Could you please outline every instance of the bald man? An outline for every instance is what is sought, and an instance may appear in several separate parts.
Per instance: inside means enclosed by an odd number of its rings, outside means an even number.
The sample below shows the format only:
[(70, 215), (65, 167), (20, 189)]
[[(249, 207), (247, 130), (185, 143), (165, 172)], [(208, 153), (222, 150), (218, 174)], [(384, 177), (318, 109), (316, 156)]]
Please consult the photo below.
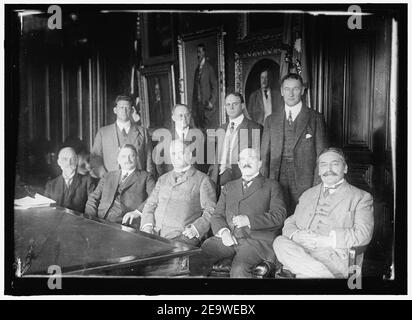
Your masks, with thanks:
[(73, 148), (67, 147), (60, 150), (57, 162), (62, 171), (62, 174), (56, 178), (47, 182), (45, 189), (45, 196), (54, 200), (55, 200), (57, 205), (80, 212), (84, 212), (85, 205), (88, 198), (89, 193), (93, 192), (95, 185), (94, 179), (89, 176), (83, 175), (77, 172), (78, 158), (76, 153)]
[(217, 206), (210, 220), (214, 236), (207, 239), (202, 245), (202, 252), (191, 260), (191, 269), (192, 275), (207, 275), (215, 262), (225, 258), (232, 259), (230, 276), (234, 278), (245, 278), (252, 277), (251, 271), (261, 260), (274, 259), (274, 253), (272, 247), (273, 241), (280, 232), (286, 217), (286, 210), (282, 191), (280, 185), (276, 181), (264, 177), (258, 172), (262, 164), (257, 150), (250, 148), (240, 151), (238, 164), (242, 175), (241, 178), (228, 182), (222, 190)]

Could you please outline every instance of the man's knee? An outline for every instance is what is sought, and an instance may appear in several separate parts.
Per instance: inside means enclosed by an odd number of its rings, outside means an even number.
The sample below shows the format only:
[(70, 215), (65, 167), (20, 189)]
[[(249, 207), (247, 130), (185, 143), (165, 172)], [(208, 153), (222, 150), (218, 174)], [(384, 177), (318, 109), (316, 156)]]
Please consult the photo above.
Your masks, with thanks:
[(290, 240), (291, 241), (288, 237), (281, 235), (274, 240), (273, 245), (273, 249), (276, 255), (283, 253), (288, 244), (290, 244)]

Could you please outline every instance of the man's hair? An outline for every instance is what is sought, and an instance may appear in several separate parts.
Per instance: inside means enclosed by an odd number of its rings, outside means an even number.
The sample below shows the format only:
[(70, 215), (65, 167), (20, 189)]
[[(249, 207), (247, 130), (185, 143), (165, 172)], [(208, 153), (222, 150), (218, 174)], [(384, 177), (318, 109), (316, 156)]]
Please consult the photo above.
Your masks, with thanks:
[(281, 78), (280, 82), (280, 86), (282, 86), (285, 81), (291, 79), (300, 81), (301, 85), (304, 86), (302, 77), (298, 74), (294, 73), (289, 73), (287, 74)]
[(115, 100), (115, 104), (116, 106), (119, 101), (125, 101), (129, 102), (132, 107), (133, 105), (133, 99), (128, 95), (118, 95)]
[(191, 108), (188, 105), (184, 104), (176, 104), (172, 107), (171, 114), (173, 115), (175, 111), (176, 108), (179, 107), (184, 107), (189, 111), (190, 115), (192, 112)]
[(137, 150), (135, 146), (131, 144), (125, 144), (121, 146), (119, 150), (119, 151), (118, 155), (119, 154), (121, 150), (125, 149), (129, 149), (133, 151), (136, 157), (137, 157)]
[(319, 160), (322, 155), (329, 152), (333, 152), (337, 154), (341, 157), (344, 164), (346, 165), (346, 159), (344, 153), (342, 149), (337, 147), (328, 147), (330, 148), (326, 148), (321, 151), (317, 158), (317, 162), (319, 165)]
[(239, 98), (242, 104), (244, 103), (244, 99), (242, 94), (238, 92), (231, 92), (227, 94), (226, 93), (225, 100), (228, 96), (232, 95)]
[(206, 47), (204, 43), (201, 43), (197, 45), (198, 48), (202, 48), (204, 53), (205, 51), (206, 53)]

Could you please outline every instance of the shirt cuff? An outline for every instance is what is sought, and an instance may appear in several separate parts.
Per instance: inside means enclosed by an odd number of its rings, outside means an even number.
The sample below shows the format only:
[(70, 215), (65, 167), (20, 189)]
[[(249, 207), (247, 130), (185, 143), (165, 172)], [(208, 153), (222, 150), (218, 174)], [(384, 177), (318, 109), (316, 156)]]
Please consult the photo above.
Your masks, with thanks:
[(290, 240), (292, 240), (293, 236), (299, 231), (301, 230), (298, 229), (294, 231), (289, 237)]
[(143, 225), (140, 229), (142, 231), (146, 226), (150, 226), (153, 227), (153, 224), (151, 223), (147, 223)]
[(195, 230), (196, 236), (195, 237), (199, 239), (200, 237), (200, 235), (196, 227), (192, 224), (191, 223), (190, 227), (193, 228), (194, 232)]
[(215, 236), (221, 238), (223, 231), (228, 230), (229, 232), (231, 231), (227, 228), (221, 228), (216, 234)]

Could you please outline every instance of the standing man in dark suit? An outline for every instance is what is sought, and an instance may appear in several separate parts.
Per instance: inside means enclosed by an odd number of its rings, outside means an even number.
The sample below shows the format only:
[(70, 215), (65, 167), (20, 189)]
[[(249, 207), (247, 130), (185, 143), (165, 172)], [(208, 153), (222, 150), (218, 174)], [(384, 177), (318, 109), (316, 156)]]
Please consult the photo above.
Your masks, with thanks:
[(237, 179), (241, 177), (241, 172), (238, 166), (238, 158), (239, 152), (248, 147), (254, 147), (259, 149), (260, 145), (260, 140), (262, 132), (262, 126), (252, 120), (248, 119), (245, 114), (245, 106), (243, 97), (240, 93), (234, 92), (227, 95), (225, 99), (225, 106), (229, 121), (218, 128), (217, 133), (217, 142), (215, 163), (211, 167), (209, 171), (211, 179), (219, 186), (223, 186), (229, 181)]
[(281, 107), (282, 102), (281, 95), (278, 89), (272, 86), (272, 83), (269, 71), (267, 68), (260, 73), (260, 88), (251, 93), (247, 106), (249, 114), (253, 120), (262, 125), (263, 125), (266, 118), (276, 109)]
[(84, 212), (85, 206), (89, 193), (93, 192), (95, 185), (95, 180), (88, 175), (83, 175), (77, 172), (78, 158), (73, 148), (67, 147), (60, 150), (57, 162), (62, 171), (62, 174), (56, 178), (47, 182), (45, 189), (45, 196), (54, 200), (55, 200), (57, 205), (80, 212)]
[(280, 185), (276, 181), (265, 178), (259, 172), (261, 165), (258, 149), (244, 149), (239, 155), (239, 167), (242, 173), (242, 177), (233, 181), (228, 182), (222, 192), (215, 211), (211, 219), (211, 225), (214, 236), (206, 240), (202, 246), (202, 253), (191, 261), (193, 274), (197, 272), (207, 274), (214, 262), (226, 258), (233, 258), (230, 276), (236, 278), (251, 277), (251, 270), (261, 261), (267, 259), (274, 259), (274, 253), (272, 247), (273, 241), (280, 232), (286, 217), (286, 210)]
[(90, 164), (95, 175), (101, 178), (107, 171), (119, 170), (119, 166), (116, 158), (119, 150), (122, 145), (129, 144), (133, 145), (137, 151), (137, 169), (154, 173), (152, 158), (152, 148), (151, 141), (147, 129), (134, 123), (130, 119), (133, 102), (129, 96), (122, 95), (117, 97), (115, 101), (116, 105), (113, 110), (117, 118), (116, 122), (110, 125), (100, 128), (96, 135), (94, 143), (91, 151)]
[(210, 120), (216, 112), (217, 94), (217, 80), (214, 69), (207, 59), (205, 45), (200, 43), (197, 48), (198, 65), (195, 71), (194, 80), (194, 84), (192, 104), (194, 119), (196, 127), (203, 129), (210, 125)]
[(316, 164), (316, 160), (321, 151), (327, 146), (326, 124), (322, 115), (304, 105), (301, 99), (304, 92), (304, 88), (302, 78), (297, 74), (290, 73), (283, 77), (281, 81), (281, 93), (284, 99), (284, 106), (275, 110), (266, 120), (264, 127), (261, 150), (262, 160), (262, 167), (261, 171), (263, 175), (272, 179), (278, 180), (283, 188), (287, 203), (289, 215), (293, 213), (299, 198), (302, 193), (317, 183), (317, 177), (315, 174)]
[[(155, 182), (151, 175), (147, 172), (137, 168), (137, 149), (132, 145), (127, 144), (121, 147), (117, 157), (120, 170), (108, 172), (100, 181), (94, 192), (90, 194), (86, 206), (85, 213), (94, 216), (113, 222), (120, 223), (127, 223), (128, 221), (126, 214), (130, 212), (135, 213), (134, 217), (140, 216), (147, 198), (150, 194), (155, 186)], [(139, 227), (137, 224), (133, 226)]]

